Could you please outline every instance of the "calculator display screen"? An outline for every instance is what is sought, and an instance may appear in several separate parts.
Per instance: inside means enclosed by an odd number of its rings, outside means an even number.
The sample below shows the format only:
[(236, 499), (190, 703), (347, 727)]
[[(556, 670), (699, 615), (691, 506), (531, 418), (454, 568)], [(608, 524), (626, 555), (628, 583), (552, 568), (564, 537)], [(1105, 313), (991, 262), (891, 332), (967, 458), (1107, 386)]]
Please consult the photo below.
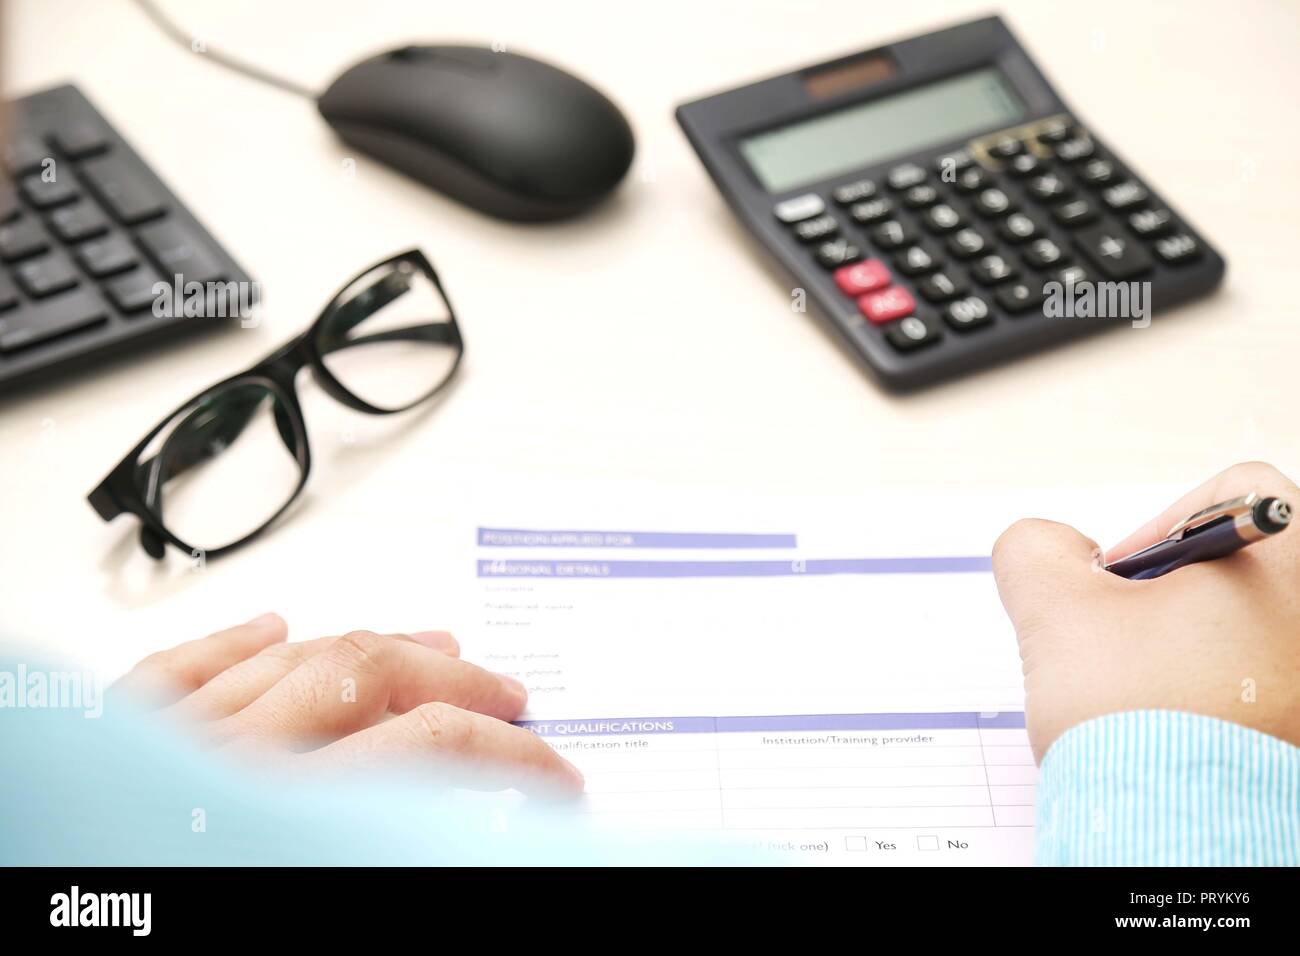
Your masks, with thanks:
[(771, 192), (780, 192), (858, 169), (895, 156), (1016, 122), (1025, 116), (1025, 104), (998, 69), (986, 67), (750, 136), (739, 142), (740, 151), (763, 186)]

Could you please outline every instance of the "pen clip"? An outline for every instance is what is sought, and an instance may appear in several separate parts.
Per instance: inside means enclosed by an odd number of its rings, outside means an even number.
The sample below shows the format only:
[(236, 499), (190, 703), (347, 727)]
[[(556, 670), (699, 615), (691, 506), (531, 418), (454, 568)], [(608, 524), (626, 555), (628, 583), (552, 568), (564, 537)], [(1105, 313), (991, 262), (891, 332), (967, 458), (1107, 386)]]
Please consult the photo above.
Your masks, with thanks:
[(1259, 495), (1252, 491), (1246, 495), (1210, 506), (1184, 519), (1172, 527), (1166, 536), (1166, 540), (1179, 540), (1211, 523), (1226, 518), (1236, 519), (1245, 515), (1250, 515), (1253, 509), (1260, 499)]

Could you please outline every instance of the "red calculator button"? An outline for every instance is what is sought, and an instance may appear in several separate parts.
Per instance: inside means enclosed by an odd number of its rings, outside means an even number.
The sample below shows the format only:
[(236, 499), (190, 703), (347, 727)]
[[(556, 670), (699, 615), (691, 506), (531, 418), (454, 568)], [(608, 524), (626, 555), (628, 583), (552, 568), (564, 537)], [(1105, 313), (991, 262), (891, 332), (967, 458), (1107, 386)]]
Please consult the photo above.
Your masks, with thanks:
[(884, 324), (911, 314), (915, 311), (916, 306), (913, 297), (903, 288), (895, 286), (884, 290), (870, 293), (859, 298), (858, 303), (861, 312), (874, 324)]
[(880, 260), (869, 259), (841, 267), (835, 271), (834, 278), (840, 289), (848, 296), (857, 297), (884, 288), (893, 280), (888, 269)]

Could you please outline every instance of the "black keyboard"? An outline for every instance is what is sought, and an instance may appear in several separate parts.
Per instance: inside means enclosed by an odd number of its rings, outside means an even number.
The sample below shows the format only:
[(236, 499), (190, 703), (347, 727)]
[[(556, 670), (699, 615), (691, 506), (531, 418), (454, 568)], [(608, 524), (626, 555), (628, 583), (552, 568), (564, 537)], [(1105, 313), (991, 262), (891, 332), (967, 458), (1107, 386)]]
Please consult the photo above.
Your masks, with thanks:
[(0, 187), (0, 389), (132, 347), (149, 345), (172, 333), (237, 322), (253, 303), (256, 286), (78, 89), (67, 84), (11, 102), (4, 136), (3, 175)]

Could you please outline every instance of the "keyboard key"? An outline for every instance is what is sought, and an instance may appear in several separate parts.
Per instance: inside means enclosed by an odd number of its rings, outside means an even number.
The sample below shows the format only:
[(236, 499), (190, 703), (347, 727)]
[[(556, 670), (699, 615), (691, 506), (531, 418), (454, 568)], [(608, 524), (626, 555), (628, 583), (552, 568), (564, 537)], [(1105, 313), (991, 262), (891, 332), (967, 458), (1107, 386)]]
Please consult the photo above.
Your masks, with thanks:
[(895, 249), (912, 242), (917, 238), (915, 230), (911, 227), (896, 220), (888, 220), (874, 227), (870, 232), (871, 241), (881, 249), (890, 250)]
[(861, 224), (877, 223), (885, 220), (892, 214), (893, 204), (891, 200), (882, 197), (855, 204), (849, 210), (850, 216), (857, 222)]
[(923, 244), (917, 244), (909, 247), (896, 254), (895, 261), (899, 270), (909, 276), (921, 275), (939, 268), (942, 264), (942, 257)]
[(80, 281), (77, 271), (65, 253), (60, 250), (55, 250), (42, 256), (25, 260), (14, 268), (14, 276), (20, 287), (33, 298), (42, 298), (75, 287)]
[(1089, 261), (1093, 263), (1106, 279), (1128, 279), (1149, 271), (1153, 264), (1152, 258), (1138, 241), (1130, 238), (1118, 230), (1102, 225), (1083, 230), (1076, 234), (1074, 240)]
[(990, 246), (988, 239), (977, 229), (970, 227), (965, 227), (948, 238), (947, 245), (950, 252), (955, 256), (962, 259), (966, 259), (986, 252)]
[[(839, 229), (838, 223), (833, 216), (823, 215), (815, 218), (802, 221), (795, 224), (792, 230), (795, 236), (801, 241), (807, 243), (823, 240), (837, 233)], [(160, 225), (172, 227), (173, 223), (165, 223)], [(167, 265), (163, 264), (164, 270)]]
[(138, 170), (111, 154), (107, 156), (92, 159), (80, 165), (80, 171), (86, 184), (100, 199), (114, 216), (125, 224), (134, 225), (162, 215), (166, 210), (166, 201), (148, 177)]
[(782, 201), (776, 204), (773, 211), (777, 219), (786, 224), (790, 224), (822, 215), (825, 210), (825, 205), (821, 197), (813, 193), (809, 193)]
[(1032, 198), (1040, 201), (1047, 202), (1063, 198), (1071, 193), (1071, 188), (1067, 182), (1054, 174), (1049, 173), (1032, 179), (1027, 186), (1027, 190)]
[(1113, 163), (1104, 159), (1096, 158), (1085, 163), (1080, 171), (1081, 178), (1088, 184), (1094, 186), (1104, 186), (1116, 180), (1117, 172)]
[(1026, 241), (1040, 234), (1042, 229), (1038, 222), (1031, 217), (1022, 213), (1012, 213), (998, 224), (998, 232), (1007, 242), (1018, 243)]
[(1018, 269), (1010, 262), (1001, 255), (994, 254), (983, 257), (971, 267), (972, 274), (977, 281), (984, 285), (995, 285), (1010, 279), (1018, 274)]
[(107, 318), (107, 313), (101, 300), (90, 288), (83, 288), (34, 302), (24, 302), (16, 309), (0, 314), (0, 353), (8, 353), (51, 338), (104, 322)]
[(907, 163), (894, 167), (889, 173), (887, 179), (891, 188), (896, 191), (902, 191), (923, 183), (927, 177), (925, 169), (914, 163)]
[(1128, 219), (1129, 226), (1140, 237), (1150, 237), (1162, 235), (1173, 228), (1174, 221), (1171, 212), (1165, 208), (1139, 210), (1131, 214)]
[(1065, 140), (1056, 145), (1054, 152), (1057, 158), (1063, 162), (1074, 163), (1090, 158), (1095, 154), (1095, 147), (1091, 139), (1086, 136), (1077, 136)]
[(5, 167), (11, 176), (17, 177), (43, 168), (47, 159), (51, 159), (51, 151), (36, 137), (20, 133), (16, 134), (9, 133), (4, 149), (4, 159)]
[(21, 210), (17, 195), (17, 190), (11, 181), (5, 180), (0, 180), (0, 222), (6, 222), (17, 217)]
[(84, 243), (77, 248), (75, 253), (78, 261), (86, 271), (96, 278), (103, 278), (126, 270), (135, 266), (139, 258), (134, 247), (125, 236), (119, 233), (114, 233), (99, 239), (95, 239)]
[(1040, 307), (1046, 298), (1039, 283), (1015, 282), (1000, 287), (995, 291), (994, 296), (999, 305), (1007, 312), (1013, 314), (1021, 314), (1030, 310)]
[(1033, 241), (1023, 253), (1023, 257), (1029, 266), (1036, 269), (1046, 269), (1061, 265), (1068, 261), (1068, 256), (1051, 238), (1041, 238)]
[(71, 176), (64, 172), (52, 179), (46, 179), (43, 174), (32, 174), (22, 180), (20, 187), (23, 197), (31, 204), (39, 208), (50, 208), (71, 202), (79, 196), (79, 192)]
[(1104, 203), (1112, 210), (1121, 211), (1143, 204), (1149, 197), (1147, 190), (1138, 182), (1131, 180), (1127, 180), (1104, 189), (1101, 194)]
[(225, 268), (211, 251), (209, 246), (182, 225), (174, 221), (168, 220), (143, 227), (137, 233), (137, 238), (165, 276), (182, 275), (185, 281), (209, 282), (224, 279)]
[(4, 270), (0, 270), (0, 311), (6, 310), (13, 307), (18, 304), (19, 299), (17, 290), (12, 281)]
[(941, 203), (932, 207), (921, 215), (927, 229), (934, 233), (943, 234), (957, 229), (965, 224), (965, 218), (951, 206), (945, 203)]
[(973, 202), (977, 212), (988, 218), (1000, 216), (1014, 207), (1011, 199), (1003, 190), (996, 188), (989, 188), (980, 193)]
[(835, 271), (833, 278), (840, 290), (849, 296), (856, 297), (885, 288), (891, 283), (892, 277), (887, 267), (882, 261), (870, 259), (843, 267)]
[(982, 167), (972, 166), (959, 173), (956, 180), (957, 188), (963, 192), (972, 193), (983, 189), (991, 184), (992, 178)]
[(1171, 265), (1180, 264), (1196, 259), (1200, 256), (1200, 247), (1194, 238), (1186, 233), (1179, 233), (1156, 241), (1154, 247), (1157, 256), (1163, 261)]
[(841, 205), (849, 205), (867, 200), (875, 196), (877, 192), (876, 184), (871, 179), (862, 179), (849, 183), (847, 183), (835, 188), (832, 193), (832, 198)]
[(884, 329), (887, 341), (896, 349), (902, 352), (908, 352), (937, 342), (942, 334), (936, 322), (932, 319), (922, 316), (910, 315)]
[(883, 290), (869, 293), (859, 298), (858, 305), (861, 312), (874, 324), (883, 324), (908, 315), (915, 311), (915, 301), (908, 291), (896, 285)]
[(943, 317), (947, 324), (958, 331), (965, 331), (989, 325), (992, 321), (992, 314), (987, 301), (980, 297), (972, 295), (950, 303), (944, 310)]
[(1073, 228), (1094, 222), (1097, 218), (1096, 210), (1088, 200), (1080, 198), (1060, 204), (1053, 211), (1053, 217), (1062, 225)]
[(831, 269), (856, 261), (862, 257), (862, 252), (860, 247), (843, 236), (820, 244), (814, 254), (819, 264), (826, 268)]
[(7, 262), (13, 262), (45, 251), (50, 246), (47, 237), (34, 218), (24, 218), (0, 227), (0, 258)]
[(918, 282), (918, 288), (924, 298), (931, 302), (944, 302), (964, 294), (970, 286), (962, 279), (946, 272), (940, 271)]
[(108, 230), (109, 221), (99, 207), (88, 201), (83, 200), (51, 211), (47, 217), (51, 229), (58, 238), (67, 243), (75, 243), (101, 234)]
[(1014, 158), (1007, 166), (1007, 171), (1014, 177), (1023, 179), (1044, 172), (1047, 165), (1037, 157), (1029, 153), (1024, 153)]
[[(104, 288), (113, 304), (123, 313), (136, 313), (152, 307), (157, 297), (154, 291), (154, 285), (163, 281), (153, 269), (147, 266), (141, 266), (108, 282)], [(168, 283), (168, 290), (172, 286)]]
[(1000, 139), (988, 147), (988, 152), (993, 158), (1004, 161), (1011, 159), (1024, 151), (1024, 144), (1017, 138), (1008, 136)]
[(904, 195), (904, 202), (909, 208), (916, 209), (923, 208), (937, 202), (939, 198), (939, 193), (932, 185), (922, 184), (908, 189)]
[(53, 133), (52, 140), (59, 150), (72, 159), (81, 159), (101, 152), (109, 147), (105, 131), (99, 126), (92, 123), (79, 121), (61, 127)]

